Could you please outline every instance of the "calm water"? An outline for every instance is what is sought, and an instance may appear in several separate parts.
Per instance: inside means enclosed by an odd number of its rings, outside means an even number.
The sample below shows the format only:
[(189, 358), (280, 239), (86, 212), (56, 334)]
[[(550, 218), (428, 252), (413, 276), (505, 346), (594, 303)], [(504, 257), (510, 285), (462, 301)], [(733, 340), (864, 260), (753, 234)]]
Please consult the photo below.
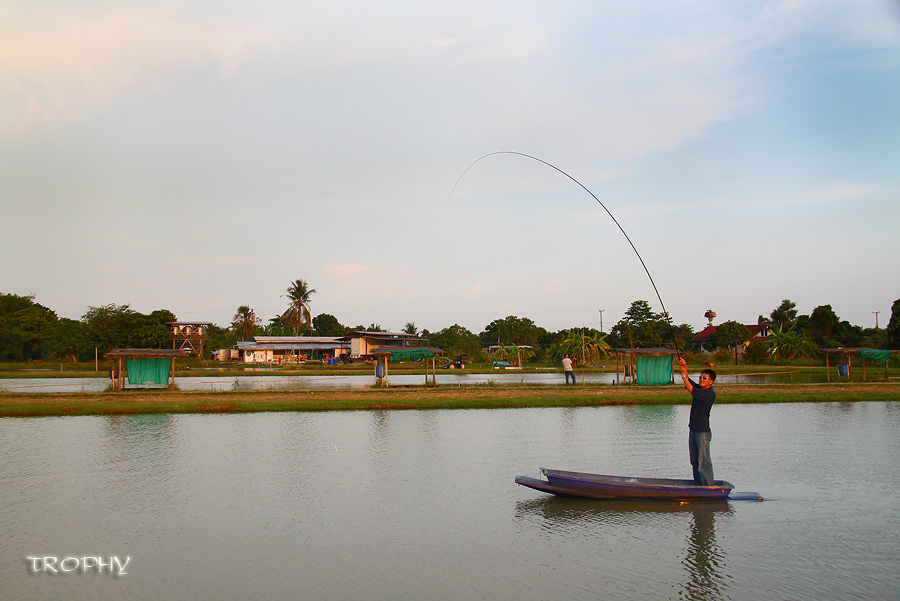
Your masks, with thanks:
[[(767, 501), (688, 506), (557, 499), (513, 484), (515, 474), (537, 475), (539, 466), (640, 476), (689, 477), (686, 443), (687, 406), (451, 411), (412, 411), (0, 419), (0, 599), (311, 599), (359, 600), (786, 599), (900, 599), (900, 402), (886, 403), (719, 406), (713, 412), (715, 476), (767, 497)], [(130, 556), (127, 576), (31, 573), (27, 556)]]

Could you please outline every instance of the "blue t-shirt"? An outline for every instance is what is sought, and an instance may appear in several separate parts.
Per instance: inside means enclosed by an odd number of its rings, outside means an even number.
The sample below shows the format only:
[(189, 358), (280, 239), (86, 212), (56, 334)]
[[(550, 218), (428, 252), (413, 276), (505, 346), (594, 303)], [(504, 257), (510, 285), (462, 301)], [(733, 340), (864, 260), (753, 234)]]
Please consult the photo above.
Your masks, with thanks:
[(692, 403), (690, 412), (689, 429), (693, 432), (710, 432), (709, 417), (712, 406), (715, 402), (716, 394), (712, 387), (704, 389), (689, 379), (692, 386)]

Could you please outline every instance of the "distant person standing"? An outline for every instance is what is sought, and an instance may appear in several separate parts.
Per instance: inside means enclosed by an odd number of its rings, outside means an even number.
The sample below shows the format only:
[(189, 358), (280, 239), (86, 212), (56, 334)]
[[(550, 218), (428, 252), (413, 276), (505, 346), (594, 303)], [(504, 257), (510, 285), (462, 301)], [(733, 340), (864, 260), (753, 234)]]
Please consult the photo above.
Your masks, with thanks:
[(566, 386), (568, 386), (570, 377), (572, 381), (572, 385), (576, 385), (575, 375), (573, 367), (573, 361), (569, 357), (567, 353), (562, 361), (562, 364), (564, 369)]
[(717, 375), (711, 368), (702, 370), (699, 380), (699, 384), (692, 381), (688, 375), (685, 359), (679, 358), (679, 365), (685, 388), (692, 396), (689, 424), (689, 448), (690, 460), (693, 470), (693, 476), (696, 483), (703, 486), (714, 486), (713, 468), (710, 452), (710, 444), (712, 436), (709, 420), (710, 412), (716, 398), (716, 394), (712, 387)]

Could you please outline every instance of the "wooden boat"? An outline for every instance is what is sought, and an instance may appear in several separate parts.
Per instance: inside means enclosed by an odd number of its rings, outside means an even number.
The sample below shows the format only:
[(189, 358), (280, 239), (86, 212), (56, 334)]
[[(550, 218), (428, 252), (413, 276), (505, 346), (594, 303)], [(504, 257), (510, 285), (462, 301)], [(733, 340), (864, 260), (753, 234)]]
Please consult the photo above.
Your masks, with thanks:
[(542, 472), (547, 479), (543, 480), (518, 475), (515, 480), (517, 484), (556, 495), (603, 499), (636, 500), (662, 500), (679, 501), (702, 500), (742, 500), (751, 499), (759, 500), (763, 498), (755, 493), (733, 493), (734, 486), (726, 481), (716, 481), (713, 486), (699, 486), (692, 480), (625, 477), (547, 469), (542, 468)]

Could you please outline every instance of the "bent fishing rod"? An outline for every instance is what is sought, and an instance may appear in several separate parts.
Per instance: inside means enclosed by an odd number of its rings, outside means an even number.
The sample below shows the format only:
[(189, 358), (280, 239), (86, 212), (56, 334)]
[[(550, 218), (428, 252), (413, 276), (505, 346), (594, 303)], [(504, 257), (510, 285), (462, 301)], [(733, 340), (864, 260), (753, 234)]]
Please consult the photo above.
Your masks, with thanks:
[(470, 164), (460, 176), (450, 193), (450, 198), (462, 179), (475, 164), (486, 158), (497, 155), (514, 155), (534, 160), (555, 170), (571, 180), (590, 195), (606, 212), (624, 236), (636, 255), (649, 279), (660, 304), (672, 337), (675, 353), (680, 360), (680, 354), (677, 341), (672, 323), (658, 289), (643, 259), (632, 241), (620, 223), (602, 201), (590, 190), (574, 177), (558, 167), (540, 158), (524, 153), (513, 151), (496, 151), (483, 155)]

